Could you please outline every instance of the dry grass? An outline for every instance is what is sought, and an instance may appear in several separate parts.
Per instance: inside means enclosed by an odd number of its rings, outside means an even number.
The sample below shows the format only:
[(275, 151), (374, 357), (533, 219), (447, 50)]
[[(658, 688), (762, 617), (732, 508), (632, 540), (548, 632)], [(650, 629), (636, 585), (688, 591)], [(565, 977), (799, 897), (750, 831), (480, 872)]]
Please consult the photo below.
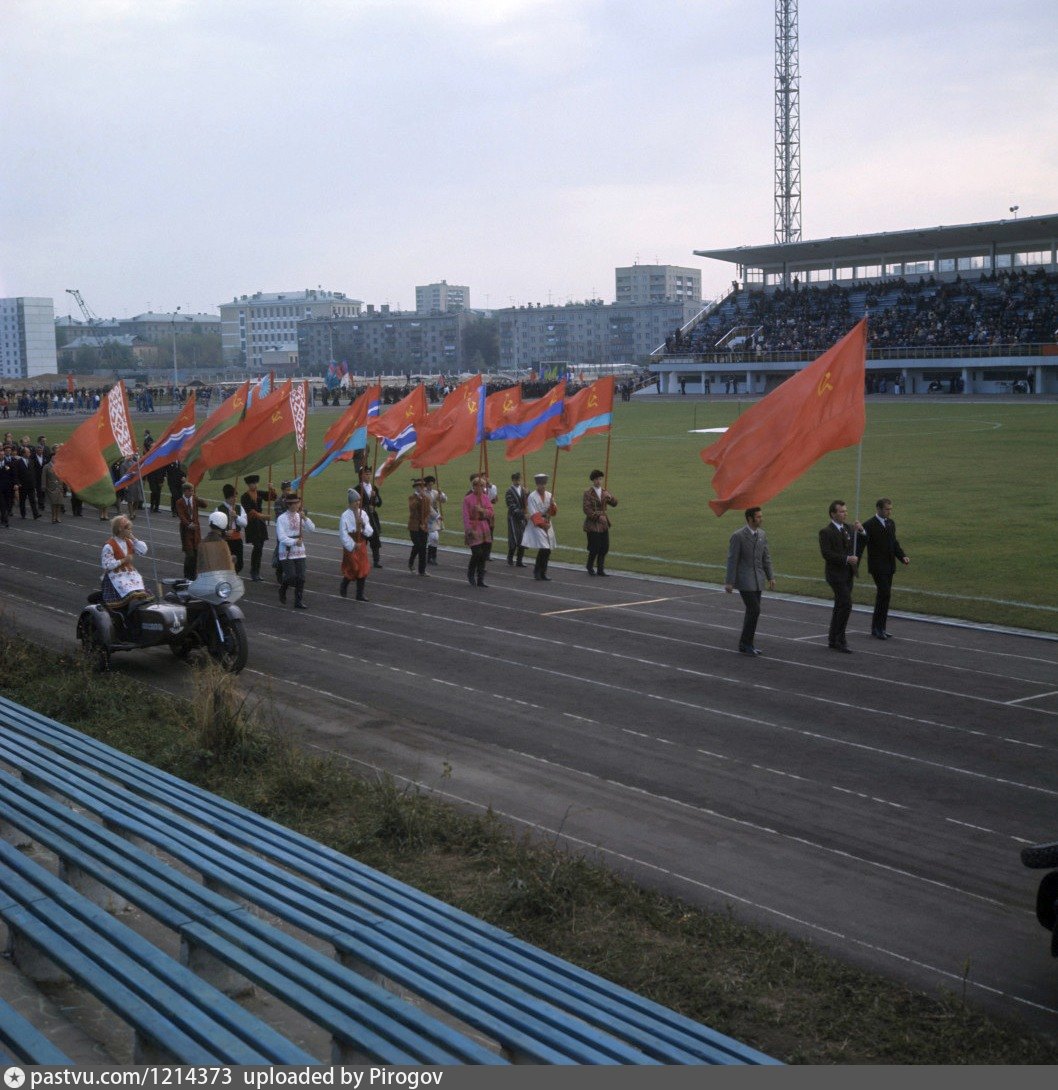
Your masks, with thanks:
[(741, 923), (729, 914), (702, 911), (641, 888), (569, 852), (514, 836), (492, 815), (468, 815), (386, 779), (359, 779), (338, 764), (304, 755), (269, 726), (267, 706), (248, 706), (228, 677), (207, 669), (197, 675), (197, 695), (191, 706), (150, 691), (117, 674), (101, 678), (73, 659), (56, 663), (39, 649), (7, 634), (0, 635), (0, 652), (5, 668), (0, 690), (7, 696), (333, 846), (549, 950), (783, 1060), (794, 1063), (981, 1064), (1055, 1064), (1058, 1045), (1020, 1026), (987, 1016), (952, 994), (934, 998), (827, 957), (803, 941)]

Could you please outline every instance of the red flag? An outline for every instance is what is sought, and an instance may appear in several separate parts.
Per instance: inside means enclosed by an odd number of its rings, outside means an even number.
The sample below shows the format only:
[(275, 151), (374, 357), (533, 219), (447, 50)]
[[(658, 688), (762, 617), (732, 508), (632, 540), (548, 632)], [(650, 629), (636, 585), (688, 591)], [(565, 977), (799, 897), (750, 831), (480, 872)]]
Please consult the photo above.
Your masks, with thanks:
[(417, 444), (411, 456), (412, 465), (418, 468), (431, 465), (442, 465), (467, 453), (484, 439), (485, 389), (482, 377), (478, 375), (455, 388), (444, 400), (440, 408), (420, 423), (417, 429)]
[(201, 463), (201, 451), (206, 442), (218, 437), (241, 420), (245, 411), (251, 380), (247, 380), (236, 389), (232, 396), (222, 401), (181, 449), (179, 455), (179, 460), (187, 463), (187, 477), (196, 487), (204, 475), (207, 466)]
[(607, 432), (611, 426), (615, 378), (607, 375), (565, 401), (562, 432), (556, 436), (556, 445), (567, 451), (586, 435)]
[(428, 411), (425, 386), (421, 383), (412, 392), (377, 417), (368, 421), (367, 428), (368, 434), (373, 437), (394, 439), (409, 425), (417, 425), (426, 418)]
[(865, 398), (866, 319), (862, 320), (841, 340), (811, 364), (787, 380), (741, 416), (719, 440), (701, 452), (702, 461), (717, 467), (711, 483), (718, 498), (708, 504), (718, 516), (728, 509), (765, 504), (812, 466), (823, 454), (858, 443), (865, 429)]
[(376, 384), (368, 387), (353, 401), (342, 415), (326, 432), (323, 441), (325, 451), (329, 452), (345, 446), (348, 440), (361, 428), (365, 428), (369, 421), (369, 413), (373, 404), (377, 412), (381, 396), (381, 386)]
[(102, 508), (112, 504), (117, 500), (108, 464), (120, 457), (128, 457), (137, 451), (123, 382), (119, 381), (103, 399), (98, 410), (87, 420), (79, 426), (53, 457), (55, 471), (74, 493), (86, 502)]
[(492, 433), (510, 422), (512, 415), (522, 403), (522, 389), (520, 383), (509, 388), (503, 389), (487, 396), (485, 404), (485, 430), (487, 439), (493, 438)]

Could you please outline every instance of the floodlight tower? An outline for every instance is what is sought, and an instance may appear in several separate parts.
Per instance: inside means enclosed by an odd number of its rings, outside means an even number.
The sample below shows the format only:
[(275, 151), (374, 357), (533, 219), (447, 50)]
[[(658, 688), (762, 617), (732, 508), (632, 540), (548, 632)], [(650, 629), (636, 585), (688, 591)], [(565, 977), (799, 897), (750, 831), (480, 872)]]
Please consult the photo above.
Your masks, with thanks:
[(799, 124), (799, 79), (798, 0), (776, 0), (775, 63), (775, 217), (774, 240), (777, 244), (801, 241), (801, 178)]

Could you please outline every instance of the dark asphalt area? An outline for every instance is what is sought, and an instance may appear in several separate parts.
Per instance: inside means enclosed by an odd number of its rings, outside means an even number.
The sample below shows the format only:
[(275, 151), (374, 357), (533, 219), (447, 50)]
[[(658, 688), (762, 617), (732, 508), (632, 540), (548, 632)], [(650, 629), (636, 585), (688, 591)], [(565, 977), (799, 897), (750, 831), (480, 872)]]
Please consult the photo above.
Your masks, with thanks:
[[(766, 594), (755, 660), (735, 652), (743, 605), (714, 585), (619, 574), (592, 580), (583, 569), (551, 565), (551, 583), (534, 582), (531, 569), (509, 569), (502, 553), (489, 564), (487, 589), (467, 585), (465, 552), (445, 550), (426, 578), (407, 572), (408, 544), (387, 539), (365, 603), (338, 597), (340, 549), (334, 532), (309, 535), (307, 612), (280, 606), (270, 568), (243, 600), (251, 656), (242, 681), (274, 699), (282, 721), (313, 750), (337, 754), (361, 772), (385, 770), (471, 809), (491, 808), (517, 826), (582, 851), (650, 886), (810, 940), (843, 958), (929, 990), (944, 989), (1058, 1035), (1058, 966), (1033, 909), (1040, 872), (1022, 867), (1019, 849), (1058, 837), (1058, 640), (894, 616), (886, 643), (868, 638), (873, 587), (860, 587), (849, 631), (853, 655), (837, 655), (825, 646), (829, 604)], [(3, 623), (48, 646), (75, 649), (75, 623), (86, 594), (97, 587), (105, 527), (87, 507), (84, 519), (20, 521), (0, 532)], [(114, 669), (174, 692), (189, 685), (188, 669), (163, 648), (114, 658)], [(181, 574), (176, 520), (165, 511), (135, 525), (157, 554), (159, 578)], [(151, 563), (137, 565), (151, 583)]]

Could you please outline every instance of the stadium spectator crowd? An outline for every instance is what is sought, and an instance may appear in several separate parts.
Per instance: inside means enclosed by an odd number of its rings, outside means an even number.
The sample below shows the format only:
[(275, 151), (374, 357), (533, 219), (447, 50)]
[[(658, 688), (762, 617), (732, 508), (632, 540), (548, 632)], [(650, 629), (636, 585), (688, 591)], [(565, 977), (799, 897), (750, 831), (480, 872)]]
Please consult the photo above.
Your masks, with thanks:
[(938, 281), (932, 276), (917, 280), (899, 278), (822, 287), (811, 286), (771, 291), (737, 292), (687, 335), (675, 332), (665, 340), (670, 355), (703, 355), (717, 352), (717, 342), (740, 325), (748, 328), (734, 339), (729, 351), (755, 355), (779, 352), (821, 352), (845, 334), (854, 323), (867, 314), (869, 348), (993, 346), (1053, 342), (1058, 324), (1058, 275), (1041, 270), (1004, 271), (970, 280), (957, 277), (952, 281)]

